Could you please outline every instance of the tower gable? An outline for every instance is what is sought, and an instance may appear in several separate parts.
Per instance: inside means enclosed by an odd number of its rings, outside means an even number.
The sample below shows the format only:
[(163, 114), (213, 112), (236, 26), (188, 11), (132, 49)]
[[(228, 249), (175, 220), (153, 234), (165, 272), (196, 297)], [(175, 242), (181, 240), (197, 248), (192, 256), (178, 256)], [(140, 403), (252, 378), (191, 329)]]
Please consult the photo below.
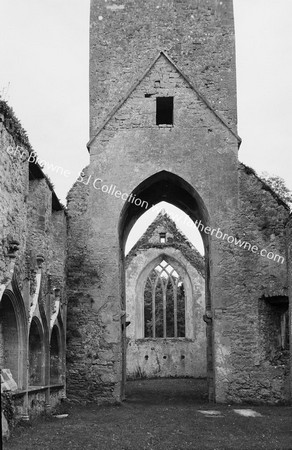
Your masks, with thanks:
[(179, 65), (192, 82), (196, 82), (200, 90), (229, 123), (236, 125), (236, 91), (233, 4), (232, 0), (134, 0), (113, 1), (91, 0), (90, 56), (90, 80), (91, 138), (93, 133), (116, 103), (118, 98), (122, 98), (138, 77), (143, 65), (147, 66), (162, 49)]
[(160, 248), (162, 252), (165, 248), (172, 247), (178, 249), (183, 254), (187, 261), (189, 261), (204, 278), (205, 276), (205, 269), (204, 258), (178, 227), (168, 214), (163, 209), (148, 227), (126, 257), (126, 266), (128, 266), (139, 250), (146, 250), (153, 247)]
[[(127, 94), (116, 105), (96, 131), (88, 144), (88, 149), (93, 143), (102, 130), (113, 131), (118, 128), (120, 129), (139, 128), (150, 129), (179, 127), (182, 128), (196, 128), (203, 126), (215, 125), (215, 127), (224, 127), (237, 141), (239, 146), (241, 141), (237, 133), (213, 107), (209, 101), (202, 95), (198, 89), (167, 55), (161, 51), (159, 54), (139, 79), (133, 85)], [(159, 100), (173, 99), (171, 105), (166, 107), (172, 107), (171, 116), (171, 121), (158, 120), (159, 108)], [(162, 104), (162, 110), (166, 108)]]

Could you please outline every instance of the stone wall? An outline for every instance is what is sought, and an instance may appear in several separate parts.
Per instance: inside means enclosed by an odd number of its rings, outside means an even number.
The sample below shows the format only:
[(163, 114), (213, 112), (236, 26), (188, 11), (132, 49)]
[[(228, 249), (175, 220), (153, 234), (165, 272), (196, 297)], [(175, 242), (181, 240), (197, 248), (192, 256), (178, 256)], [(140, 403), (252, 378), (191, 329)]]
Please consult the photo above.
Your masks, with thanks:
[[(159, 249), (162, 254), (164, 249), (175, 249), (193, 266), (194, 266), (201, 276), (204, 277), (205, 273), (205, 263), (204, 258), (192, 244), (184, 234), (180, 231), (175, 223), (169, 215), (163, 210), (162, 210), (131, 249), (126, 257), (126, 267), (127, 269), (137, 255), (137, 253), (143, 249), (144, 253), (148, 249), (154, 248)], [(161, 243), (160, 237), (160, 233), (165, 233), (165, 243)], [(194, 229), (194, 226), (190, 218), (188, 222)]]
[[(71, 395), (86, 400), (112, 403), (123, 399), (123, 380), (126, 296), (125, 291), (125, 243), (132, 226), (145, 210), (145, 203), (150, 207), (161, 201), (167, 201), (182, 209), (200, 229), (205, 248), (205, 258), (207, 341), (207, 369), (209, 381), (209, 398), (219, 402), (242, 401), (278, 402), (288, 398), (286, 387), (287, 367), (274, 366), (267, 356), (262, 338), (272, 315), (260, 307), (271, 298), (288, 296), (287, 261), (281, 263), (263, 256), (238, 244), (238, 239), (243, 239), (267, 251), (266, 255), (285, 255), (284, 226), (290, 212), (276, 195), (249, 170), (238, 163), (238, 148), (240, 140), (236, 133), (236, 105), (234, 39), (232, 2), (203, 1), (151, 0), (147, 2), (103, 2), (96, 0), (92, 3), (91, 20), (91, 62), (90, 73), (91, 117), (90, 164), (71, 191), (69, 197), (68, 320), (71, 337), (68, 344), (70, 362), (68, 375)], [(173, 124), (156, 124), (157, 97), (173, 97)], [(261, 383), (268, 378), (271, 385)]]
[[(119, 338), (118, 333), (119, 329), (111, 325), (109, 319), (111, 315), (111, 298), (108, 293), (104, 300), (104, 304), (99, 306), (95, 305), (95, 297), (94, 290), (98, 289), (105, 277), (106, 269), (103, 265), (101, 254), (94, 255), (94, 249), (88, 240), (90, 233), (90, 224), (89, 187), (77, 182), (73, 187), (68, 196), (68, 249), (67, 272), (68, 309), (67, 322), (67, 366), (68, 380), (67, 389), (69, 398), (87, 400), (99, 403), (116, 402), (116, 398), (119, 394), (118, 389), (114, 381), (118, 371), (121, 357), (120, 351), (113, 346), (112, 340)], [(110, 332), (106, 329), (110, 324)], [(119, 314), (116, 320), (120, 320)], [(84, 174), (88, 173), (85, 168)]]
[(291, 305), (292, 291), (292, 214), (290, 214), (286, 227), (286, 241), (287, 245), (286, 252), (288, 264), (288, 284), (289, 308), (288, 312), (289, 316), (289, 360), (290, 358), (289, 365), (290, 370), (289, 383), (289, 396), (291, 399), (292, 393), (292, 376), (291, 378), (292, 370), (292, 354), (291, 349), (292, 337), (291, 332), (292, 334), (292, 309)]
[[(51, 396), (50, 391), (52, 387), (50, 379), (50, 342), (52, 328), (56, 326), (60, 346), (59, 351), (59, 370), (58, 381), (54, 380), (55, 390), (53, 397), (65, 395), (65, 337), (66, 315), (65, 287), (66, 225), (66, 219), (64, 207), (60, 203), (49, 180), (35, 161), (30, 144), (25, 132), (11, 109), (5, 102), (0, 101), (0, 188), (1, 192), (0, 207), (0, 297), (1, 319), (0, 347), (1, 367), (11, 369), (18, 390), (12, 394), (14, 398), (17, 394), (18, 413), (25, 417), (40, 409), (44, 411), (44, 404), (49, 408)], [(40, 349), (39, 355), (32, 356), (33, 341), (31, 331), (36, 330)], [(32, 398), (40, 389), (46, 400), (42, 407), (35, 407), (36, 403)], [(32, 379), (31, 374), (32, 370), (39, 374), (35, 379), (38, 386), (30, 386)], [(33, 362), (35, 368), (29, 367), (29, 362)]]
[(199, 348), (193, 340), (185, 338), (159, 339), (153, 339), (149, 338), (146, 340), (128, 340), (127, 345), (127, 379), (148, 378), (170, 378), (181, 377), (206, 378), (206, 348), (205, 341)]
[[(206, 377), (206, 327), (203, 318), (205, 311), (205, 283), (204, 279), (191, 264), (181, 255), (180, 251), (169, 246), (161, 250), (156, 248), (140, 250), (127, 268), (126, 277), (127, 321), (131, 322), (127, 329), (127, 376), (132, 379), (138, 374), (147, 377), (166, 377), (171, 376)], [(144, 293), (143, 289), (148, 273), (162, 260), (168, 262), (181, 276), (184, 284), (186, 300), (186, 334), (185, 338), (153, 339), (149, 338), (145, 339), (143, 335), (144, 327), (143, 319)]]
[[(214, 337), (221, 343), (223, 353), (227, 342), (231, 345), (224, 366), (218, 364), (227, 389), (227, 400), (240, 402), (245, 401), (274, 403), (289, 400), (288, 384), (289, 370), (284, 350), (281, 358), (272, 358), (266, 353), (267, 346), (272, 349), (276, 334), (281, 334), (280, 324), (276, 317), (283, 301), (288, 304), (288, 290), (285, 224), (289, 214), (287, 206), (256, 175), (252, 169), (239, 165), (239, 206), (237, 219), (229, 234), (257, 246), (258, 250), (254, 253), (246, 248), (222, 243), (226, 254), (225, 263), (220, 266), (220, 275), (226, 284), (230, 276), (233, 281), (233, 286), (227, 294), (220, 311), (215, 311), (216, 326), (222, 333), (222, 339)], [(284, 258), (279, 261), (262, 256), (258, 253), (264, 249), (264, 256), (270, 252)], [(233, 256), (228, 263), (228, 253)], [(274, 299), (274, 307), (268, 303)], [(280, 344), (277, 351), (281, 352)]]
[[(6, 257), (9, 252), (10, 242), (13, 240), (19, 242), (19, 257), (16, 263), (18, 269), (22, 274), (24, 271), (25, 251), (27, 236), (27, 207), (26, 203), (28, 194), (29, 179), (28, 174), (28, 156), (27, 145), (23, 145), (18, 132), (18, 124), (14, 125), (14, 117), (12, 113), (5, 103), (1, 101), (0, 106), (0, 138), (1, 142), (0, 163), (0, 189), (1, 193), (0, 210), (0, 234), (1, 238), (0, 245), (0, 297), (5, 286), (11, 278), (10, 265), (10, 259)], [(7, 128), (14, 130), (13, 134), (9, 132)]]
[[(140, 83), (115, 115), (101, 131), (91, 146), (91, 163), (83, 177), (71, 190), (68, 203), (70, 239), (69, 246), (69, 270), (72, 290), (69, 282), (69, 314), (75, 324), (77, 313), (79, 340), (68, 344), (70, 362), (69, 371), (69, 385), (79, 378), (71, 394), (100, 401), (115, 401), (121, 399), (115, 395), (120, 392), (122, 381), (121, 337), (122, 313), (124, 309), (123, 282), (119, 281), (124, 269), (120, 249), (124, 244), (119, 241), (119, 223), (124, 205), (120, 193), (131, 193), (144, 181), (157, 173), (176, 174), (184, 179), (194, 197), (193, 203), (183, 206), (188, 196), (182, 193), (180, 199), (170, 199), (176, 206), (181, 207), (195, 220), (201, 218), (207, 224), (209, 219), (205, 209), (217, 210), (211, 222), (221, 224), (231, 221), (238, 201), (234, 194), (237, 190), (237, 155), (238, 139), (219, 119), (196, 93), (175, 67), (165, 56), (161, 55), (146, 77)], [(160, 95), (171, 95), (175, 96), (174, 127), (155, 126), (155, 98)], [(156, 80), (163, 77), (163, 82), (152, 97), (144, 97), (147, 92), (151, 94)], [(106, 192), (111, 185), (115, 185), (116, 194), (112, 195)], [(165, 196), (175, 195), (171, 187)], [(223, 192), (219, 192), (218, 185), (223, 186)], [(143, 195), (136, 192), (137, 197), (144, 199)], [(226, 197), (232, 199), (228, 203), (224, 202)], [(144, 211), (136, 209), (139, 216)], [(76, 352), (75, 345), (81, 350)], [(159, 195), (160, 187), (155, 191)], [(94, 271), (94, 278), (89, 276)], [(221, 295), (216, 295), (217, 302)], [(217, 290), (213, 282), (213, 290)], [(80, 279), (80, 272), (84, 278)], [(214, 176), (212, 168), (216, 171)]]
[(91, 135), (101, 122), (133, 85), (134, 81), (140, 77), (160, 51), (165, 51), (179, 66), (183, 71), (198, 87), (202, 94), (206, 96), (216, 110), (221, 112), (229, 123), (236, 124), (236, 87), (235, 70), (233, 9), (232, 0), (219, 1), (215, 0), (146, 0), (122, 0), (114, 1), (93, 0), (91, 7), (90, 55), (90, 101)]
[[(205, 312), (205, 296), (204, 259), (181, 232), (177, 228), (175, 224), (168, 215), (162, 211), (135, 245), (126, 258), (126, 320), (129, 324), (126, 329), (127, 343), (127, 378), (144, 377), (206, 377), (206, 325), (203, 319)], [(162, 261), (166, 261), (177, 271), (184, 285), (185, 299), (185, 337), (175, 338), (176, 337), (152, 339), (144, 336), (144, 292), (147, 276)], [(165, 243), (160, 243), (160, 233), (165, 233)]]

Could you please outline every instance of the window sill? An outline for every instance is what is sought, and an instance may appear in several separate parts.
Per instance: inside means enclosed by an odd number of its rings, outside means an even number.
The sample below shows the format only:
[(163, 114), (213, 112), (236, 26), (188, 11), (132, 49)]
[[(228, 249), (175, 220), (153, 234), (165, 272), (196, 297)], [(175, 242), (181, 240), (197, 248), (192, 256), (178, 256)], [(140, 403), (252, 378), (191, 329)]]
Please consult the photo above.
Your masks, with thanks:
[(160, 342), (164, 341), (168, 341), (177, 342), (175, 341), (182, 342), (193, 342), (194, 340), (194, 339), (186, 337), (149, 337), (145, 338), (136, 338), (132, 339), (139, 342), (158, 341), (160, 341)]

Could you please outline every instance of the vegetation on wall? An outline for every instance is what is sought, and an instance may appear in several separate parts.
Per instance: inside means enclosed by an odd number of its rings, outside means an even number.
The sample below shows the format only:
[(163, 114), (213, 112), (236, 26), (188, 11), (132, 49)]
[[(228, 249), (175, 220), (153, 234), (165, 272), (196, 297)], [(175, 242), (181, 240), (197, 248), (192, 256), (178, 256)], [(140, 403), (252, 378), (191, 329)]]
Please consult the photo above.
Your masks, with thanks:
[(0, 98), (0, 121), (2, 121), (7, 130), (13, 137), (17, 145), (23, 144), (29, 151), (33, 151), (28, 138), (27, 133), (23, 128), (20, 122), (17, 118), (12, 108), (8, 105), (6, 101), (5, 101)]
[(275, 175), (271, 175), (266, 172), (263, 172), (262, 176), (262, 180), (270, 187), (271, 187), (278, 196), (292, 209), (292, 192), (287, 186), (284, 179), (279, 176)]

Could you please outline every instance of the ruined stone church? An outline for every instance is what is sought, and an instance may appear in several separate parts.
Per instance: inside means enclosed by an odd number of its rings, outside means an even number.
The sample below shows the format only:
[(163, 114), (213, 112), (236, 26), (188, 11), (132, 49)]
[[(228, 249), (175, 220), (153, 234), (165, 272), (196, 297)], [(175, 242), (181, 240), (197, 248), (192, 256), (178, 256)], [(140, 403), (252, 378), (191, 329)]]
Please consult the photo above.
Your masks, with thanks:
[[(81, 173), (68, 195), (66, 209), (59, 201), (49, 180), (31, 156), (32, 149), (22, 127), (6, 103), (0, 103), (0, 360), (2, 371), (2, 391), (10, 392), (18, 415), (24, 417), (53, 406), (63, 397), (89, 402), (114, 404), (124, 400), (127, 376), (207, 376), (209, 400), (220, 402), (256, 401), (273, 404), (291, 400), (289, 300), (291, 296), (292, 222), (288, 206), (249, 168), (240, 163), (238, 157), (241, 140), (237, 132), (236, 82), (234, 21), (232, 0), (92, 0), (91, 5), (90, 34), (90, 164)], [(163, 213), (127, 256), (125, 249), (130, 230), (145, 211), (163, 201), (178, 207), (198, 226), (204, 245), (204, 259)]]

